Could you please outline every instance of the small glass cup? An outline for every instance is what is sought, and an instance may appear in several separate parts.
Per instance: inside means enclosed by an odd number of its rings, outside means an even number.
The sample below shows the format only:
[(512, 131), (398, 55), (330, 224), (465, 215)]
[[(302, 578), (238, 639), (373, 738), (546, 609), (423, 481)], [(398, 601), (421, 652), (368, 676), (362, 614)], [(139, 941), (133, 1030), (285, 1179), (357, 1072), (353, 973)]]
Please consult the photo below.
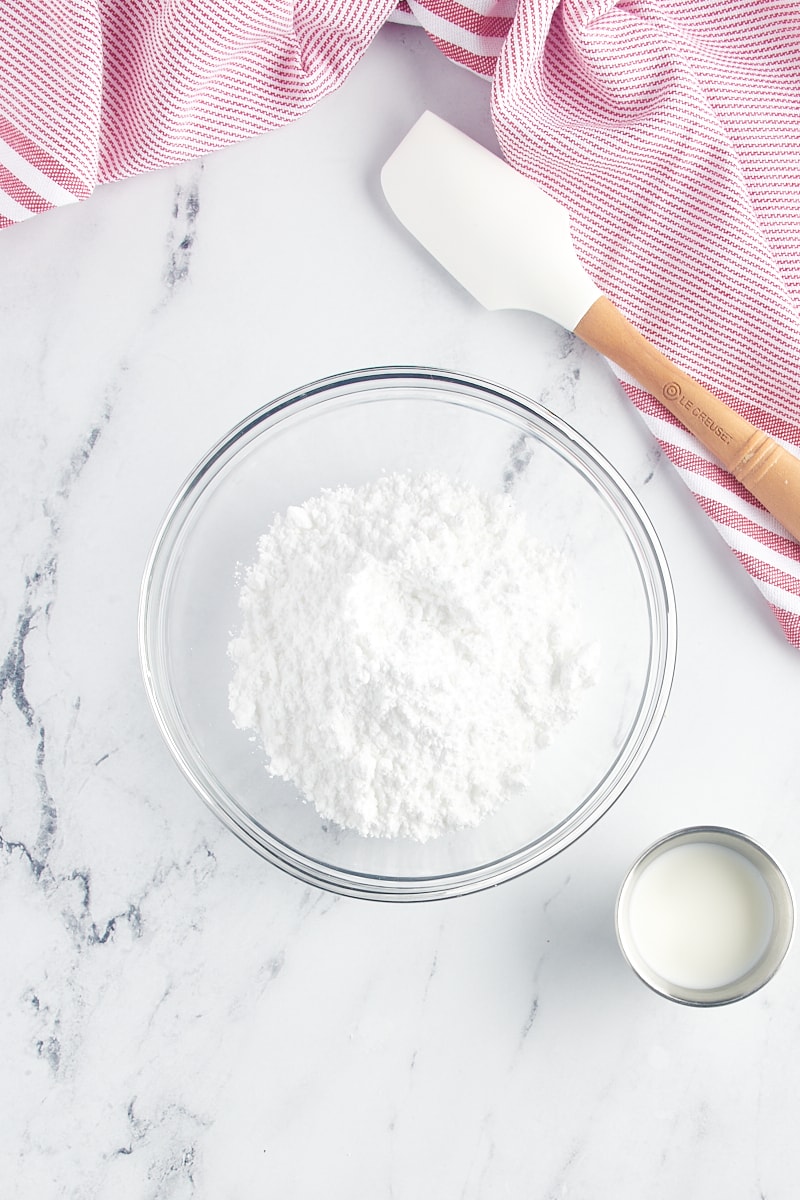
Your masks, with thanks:
[[(725, 1005), (749, 996), (765, 985), (775, 974), (789, 950), (794, 931), (794, 902), (791, 888), (781, 868), (763, 848), (744, 834), (720, 826), (695, 826), (671, 833), (650, 846), (631, 867), (620, 889), (615, 914), (617, 938), (624, 957), (643, 982), (657, 993), (679, 1003), (701, 1007)], [(752, 897), (764, 906), (769, 922), (756, 955), (743, 969), (724, 981), (704, 984), (670, 978), (663, 969), (665, 959), (662, 952), (661, 970), (656, 963), (660, 955), (652, 946), (642, 945), (643, 917), (637, 915), (637, 890), (649, 868), (659, 862), (664, 877), (664, 856), (683, 846), (713, 848), (712, 855), (721, 848), (741, 857), (745, 864), (741, 878), (753, 868), (758, 879), (746, 881)], [(702, 860), (696, 857), (692, 866), (684, 855), (683, 868), (689, 867), (688, 874), (681, 875), (681, 866), (676, 859), (671, 865), (672, 876), (661, 896), (661, 909), (655, 912), (649, 926), (657, 932), (660, 923), (669, 937), (675, 937), (663, 908), (674, 897), (676, 912), (680, 904), (687, 905), (700, 880), (698, 865)], [(696, 929), (686, 929), (687, 946), (696, 934)], [(646, 892), (638, 901), (640, 907), (648, 902)], [(677, 895), (684, 881), (687, 894)], [(746, 903), (743, 889), (739, 908)], [(709, 896), (709, 904), (720, 897)], [(633, 933), (638, 926), (639, 942)], [(712, 867), (713, 861), (707, 858), (707, 866)]]

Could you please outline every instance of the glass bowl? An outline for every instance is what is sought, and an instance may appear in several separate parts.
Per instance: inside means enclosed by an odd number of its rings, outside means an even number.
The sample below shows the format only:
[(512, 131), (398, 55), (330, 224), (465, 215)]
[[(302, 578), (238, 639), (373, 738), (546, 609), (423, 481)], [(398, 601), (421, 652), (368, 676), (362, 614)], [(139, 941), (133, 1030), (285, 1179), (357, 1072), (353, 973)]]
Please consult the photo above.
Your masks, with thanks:
[[(145, 687), (161, 731), (178, 766), (213, 812), (246, 844), (292, 876), (337, 893), (381, 900), (414, 901), (461, 895), (499, 884), (535, 867), (570, 845), (607, 811), (638, 771), (665, 711), (674, 666), (676, 637), (673, 591), (663, 551), (641, 506), (621, 477), (584, 438), (538, 403), (493, 384), (450, 373), (411, 367), (385, 367), (323, 379), (266, 404), (233, 428), (203, 459), (180, 490), (164, 518), (146, 566), (140, 603), (139, 646)], [(490, 492), (510, 491), (536, 537), (568, 555), (584, 605), (586, 637), (600, 648), (596, 683), (585, 695), (579, 714), (538, 757), (534, 784), (529, 791), (512, 797), (478, 826), (421, 843), (407, 838), (366, 838), (322, 819), (290, 784), (269, 775), (262, 747), (234, 725), (228, 707), (229, 639), (238, 626), (241, 573), (255, 558), (258, 540), (276, 515), (329, 487), (364, 485), (386, 471), (438, 471)]]

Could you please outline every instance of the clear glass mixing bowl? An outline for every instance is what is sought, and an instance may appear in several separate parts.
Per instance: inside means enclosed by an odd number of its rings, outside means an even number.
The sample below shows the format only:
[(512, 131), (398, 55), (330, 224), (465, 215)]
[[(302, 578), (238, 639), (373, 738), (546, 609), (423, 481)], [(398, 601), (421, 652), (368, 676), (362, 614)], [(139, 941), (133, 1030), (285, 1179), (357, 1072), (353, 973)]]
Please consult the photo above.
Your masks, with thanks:
[[(140, 606), (139, 641), (144, 681), (159, 727), (179, 767), (206, 803), (240, 839), (278, 867), (311, 884), (350, 896), (405, 901), (452, 897), (496, 885), (536, 866), (571, 844), (607, 811), (639, 769), (663, 717), (673, 673), (676, 637), (673, 591), (664, 554), (640, 504), (620, 476), (585, 439), (541, 405), (495, 385), (446, 372), (404, 367), (364, 370), (311, 383), (260, 408), (229, 432), (195, 468), (167, 512), (145, 569)], [(241, 570), (254, 560), (258, 539), (277, 514), (328, 487), (361, 485), (385, 472), (437, 470), (489, 491), (510, 490), (537, 538), (566, 552), (573, 564), (578, 588), (585, 598), (586, 636), (599, 646), (598, 683), (587, 693), (578, 717), (541, 753), (531, 791), (513, 797), (477, 827), (421, 843), (408, 839), (366, 838), (322, 820), (289, 783), (269, 776), (262, 747), (233, 725), (228, 708), (229, 638), (238, 625)]]

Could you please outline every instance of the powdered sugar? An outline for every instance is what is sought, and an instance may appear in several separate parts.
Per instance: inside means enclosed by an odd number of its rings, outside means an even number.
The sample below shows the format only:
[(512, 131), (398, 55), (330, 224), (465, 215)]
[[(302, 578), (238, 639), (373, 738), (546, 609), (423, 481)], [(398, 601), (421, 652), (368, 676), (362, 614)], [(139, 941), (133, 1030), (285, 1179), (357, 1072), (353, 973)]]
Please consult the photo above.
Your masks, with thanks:
[(242, 627), (228, 648), (234, 664), (229, 703), (237, 727), (258, 733), (268, 756), (270, 772), (293, 782), (323, 816), (366, 835), (408, 835), (420, 841), (475, 824), (533, 778), (536, 754), (574, 714), (592, 673), (582, 641), (568, 565), (560, 554), (534, 540), (509, 496), (484, 494), (467, 484), (432, 474), (389, 474), (363, 487), (330, 489), (277, 517), (259, 543), (256, 561), (247, 571), (240, 597)]

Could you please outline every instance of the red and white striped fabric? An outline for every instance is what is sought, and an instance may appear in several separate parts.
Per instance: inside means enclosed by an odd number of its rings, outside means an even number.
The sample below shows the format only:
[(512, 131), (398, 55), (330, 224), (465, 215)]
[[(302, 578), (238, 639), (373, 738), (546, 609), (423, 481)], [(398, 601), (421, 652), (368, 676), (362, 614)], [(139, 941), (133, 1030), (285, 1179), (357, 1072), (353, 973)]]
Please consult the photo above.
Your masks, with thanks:
[[(591, 275), (643, 333), (689, 373), (758, 426), (796, 450), (800, 447), (800, 6), (772, 0), (588, 0), (523, 0), (499, 60), (493, 86), (493, 117), (507, 159), (565, 203), (571, 213), (576, 249)], [(661, 444), (704, 509), (763, 592), (793, 645), (800, 646), (800, 545), (647, 394), (622, 381)]]
[(398, 8), (408, 11), (415, 21), (424, 28), (432, 40), (447, 57), (477, 74), (493, 77), (498, 58), (512, 26), (517, 6), (517, 0), (471, 0), (463, 4), (455, 0), (404, 0)]
[[(491, 112), (505, 157), (570, 208), (577, 251), (596, 281), (642, 331), (677, 363), (759, 426), (797, 451), (800, 442), (800, 6), (778, 0), (518, 0), (402, 0), (401, 10), (422, 25), (446, 57), (491, 80)], [(396, 6), (398, 0), (15, 0), (0, 7), (0, 227), (88, 195), (98, 183), (181, 161), (291, 122), (342, 82)], [(790, 642), (800, 647), (800, 547), (652, 398), (622, 381), (665, 451), (773, 608)]]

